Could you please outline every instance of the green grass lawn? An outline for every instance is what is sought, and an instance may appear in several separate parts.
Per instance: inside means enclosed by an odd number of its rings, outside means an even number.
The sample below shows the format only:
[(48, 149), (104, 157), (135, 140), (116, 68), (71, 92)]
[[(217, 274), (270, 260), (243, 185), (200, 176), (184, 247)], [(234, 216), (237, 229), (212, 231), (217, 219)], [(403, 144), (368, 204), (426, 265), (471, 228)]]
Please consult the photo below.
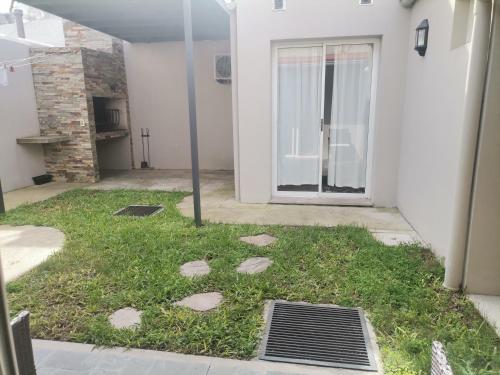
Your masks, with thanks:
[[(429, 374), (431, 340), (444, 342), (456, 374), (500, 374), (499, 339), (463, 295), (442, 289), (443, 269), (427, 251), (415, 246), (387, 247), (378, 242), (364, 229), (353, 227), (330, 228), (208, 224), (198, 229), (174, 207), (186, 194), (180, 193), (125, 191), (100, 192), (79, 190), (63, 194), (47, 201), (18, 208), (0, 219), (0, 223), (45, 225), (61, 229), (66, 235), (65, 248), (36, 269), (8, 285), (10, 306), (13, 315), (24, 309), (32, 311), (32, 333), (37, 338), (75, 341), (107, 346), (123, 346), (238, 358), (250, 358), (255, 355), (263, 325), (263, 308), (266, 300), (279, 299), (363, 307), (377, 333), (387, 374)], [(225, 297), (224, 303), (214, 312), (199, 313), (173, 306), (174, 302), (192, 294), (219, 290)], [(144, 311), (141, 327), (134, 331), (113, 329), (106, 318), (115, 310), (129, 306)], [(167, 210), (150, 218), (114, 217), (111, 213), (129, 204), (163, 204)], [(268, 256), (275, 263), (261, 275), (242, 275), (235, 272), (238, 265), (249, 256)], [(184, 262), (206, 259), (213, 270), (209, 275), (191, 280), (180, 276), (179, 268)], [(261, 248), (240, 242), (239, 237), (265, 232), (275, 236), (280, 240), (269, 246)]]

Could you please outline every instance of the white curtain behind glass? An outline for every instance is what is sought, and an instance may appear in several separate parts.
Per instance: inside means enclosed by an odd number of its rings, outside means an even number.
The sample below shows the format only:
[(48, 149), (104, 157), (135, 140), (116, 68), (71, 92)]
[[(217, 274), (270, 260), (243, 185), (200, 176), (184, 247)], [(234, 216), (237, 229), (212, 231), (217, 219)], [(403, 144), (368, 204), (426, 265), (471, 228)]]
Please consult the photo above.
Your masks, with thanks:
[(323, 59), (321, 47), (303, 47), (299, 48), (278, 49), (278, 167), (278, 185), (317, 185), (319, 177), (319, 136), (320, 124), (322, 76), (322, 65)]
[(327, 64), (334, 64), (331, 125), (330, 134), (330, 143), (328, 169), (328, 185), (340, 187), (366, 188), (366, 176), (368, 137), (369, 124), (373, 49), (371, 45), (340, 45), (327, 47)]

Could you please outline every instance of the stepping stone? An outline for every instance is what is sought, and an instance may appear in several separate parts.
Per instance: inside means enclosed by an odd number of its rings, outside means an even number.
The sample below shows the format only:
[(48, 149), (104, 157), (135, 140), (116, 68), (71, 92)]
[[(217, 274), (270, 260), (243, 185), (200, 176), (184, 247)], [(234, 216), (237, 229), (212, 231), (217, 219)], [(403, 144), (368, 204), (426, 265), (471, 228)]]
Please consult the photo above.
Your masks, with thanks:
[(109, 320), (112, 326), (117, 329), (132, 329), (136, 328), (140, 325), (142, 312), (135, 309), (127, 307), (122, 309), (118, 310), (109, 316)]
[(180, 272), (183, 276), (193, 278), (193, 277), (206, 275), (210, 272), (210, 268), (207, 262), (205, 261), (194, 261), (186, 263), (180, 267)]
[(243, 237), (240, 237), (240, 240), (247, 243), (258, 246), (260, 247), (269, 245), (278, 240), (274, 237), (268, 234), (259, 234), (259, 235)]
[(214, 309), (220, 305), (223, 301), (223, 297), (221, 293), (217, 292), (211, 292), (209, 293), (196, 294), (185, 298), (178, 302), (174, 303), (174, 306), (180, 306), (189, 308), (193, 310), (202, 312), (207, 311)]
[(237, 272), (241, 273), (252, 274), (259, 273), (265, 271), (268, 267), (272, 265), (273, 262), (269, 259), (265, 257), (254, 257), (248, 259), (241, 263), (239, 267), (237, 268)]
[(0, 250), (5, 283), (15, 279), (44, 261), (53, 254), (61, 250), (63, 246), (65, 237), (61, 231), (50, 227), (22, 226), (0, 225)]

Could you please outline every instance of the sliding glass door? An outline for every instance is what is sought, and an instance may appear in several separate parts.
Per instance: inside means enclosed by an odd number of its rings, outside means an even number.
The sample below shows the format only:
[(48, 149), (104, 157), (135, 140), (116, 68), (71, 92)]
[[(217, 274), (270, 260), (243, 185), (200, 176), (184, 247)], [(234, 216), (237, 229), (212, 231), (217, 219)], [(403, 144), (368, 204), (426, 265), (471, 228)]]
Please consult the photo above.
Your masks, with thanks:
[(293, 191), (314, 192), (318, 191), (319, 159), (320, 161), (319, 127), (321, 116), (323, 63), (323, 46), (316, 47), (307, 47), (278, 49), (278, 65), (277, 69), (278, 79), (277, 95), (278, 99), (277, 132), (277, 169), (278, 191)]
[(353, 43), (331, 44), (325, 43), (320, 45), (278, 48), (276, 55), (276, 137), (276, 192), (288, 195), (305, 196), (327, 196), (352, 194), (366, 197), (368, 181), (369, 150), (373, 64), (374, 58), (374, 45), (370, 43)]
[(322, 177), (321, 186), (323, 192), (336, 193), (364, 193), (366, 187), (368, 147), (373, 56), (373, 49), (371, 45), (343, 44), (326, 47), (325, 98), (323, 137), (323, 150)]

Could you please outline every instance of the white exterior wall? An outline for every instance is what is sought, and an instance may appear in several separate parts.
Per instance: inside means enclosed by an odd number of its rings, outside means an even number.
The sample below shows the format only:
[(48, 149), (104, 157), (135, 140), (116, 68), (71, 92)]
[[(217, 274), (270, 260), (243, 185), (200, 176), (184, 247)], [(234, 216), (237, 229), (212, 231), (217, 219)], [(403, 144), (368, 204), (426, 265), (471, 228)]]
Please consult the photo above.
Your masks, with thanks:
[[(39, 127), (37, 110), (33, 85), (31, 66), (16, 68), (14, 73), (8, 72), (8, 86), (4, 87), (0, 86), (0, 178), (4, 192), (32, 185), (32, 177), (46, 173), (42, 147), (38, 145), (18, 145), (15, 139), (24, 136), (39, 135)], [(29, 57), (29, 44), (0, 38), (0, 61)]]
[[(63, 28), (63, 20), (60, 18), (50, 18), (47, 19), (28, 21), (24, 23), (26, 39), (32, 42), (47, 44), (56, 47), (65, 47), (65, 40)], [(13, 23), (11, 24), (6, 24), (0, 25), (0, 34), (13, 38), (17, 38), (17, 25)]]
[(378, 37), (381, 41), (374, 129), (374, 138), (372, 194), (372, 202), (378, 206), (396, 206), (400, 138), (400, 130), (403, 112), (403, 98), (408, 50), (410, 11), (400, 6), (397, 0), (378, 0), (369, 6), (360, 6), (358, 1), (334, 0), (286, 0), (286, 11), (273, 11), (271, 0), (238, 0), (236, 9), (237, 27), (239, 151), (240, 193), (242, 202), (268, 202), (272, 197), (272, 45), (274, 41), (320, 40), (349, 37)]
[[(134, 147), (135, 165), (139, 167), (142, 159), (142, 149), (140, 129), (149, 127), (151, 132), (151, 162), (153, 167), (159, 169), (191, 169), (185, 61), (185, 51), (183, 42), (167, 42), (169, 43), (125, 44), (125, 56)], [(214, 78), (214, 55), (230, 53), (229, 41), (198, 41), (194, 46), (198, 133), (200, 169), (209, 170), (233, 170), (231, 91), (231, 85), (217, 83)]]
[[(457, 30), (453, 28), (454, 1), (419, 0), (412, 10), (410, 30), (412, 31), (408, 43), (408, 64), (406, 81), (405, 104), (401, 142), (401, 155), (398, 196), (398, 206), (401, 212), (417, 231), (425, 242), (429, 243), (438, 256), (445, 258), (450, 247), (452, 218), (454, 214), (455, 187), (457, 178), (461, 131), (464, 119), (464, 106), (468, 50), (466, 44), (456, 43)], [(414, 30), (421, 21), (429, 18), (430, 27), (428, 49), (424, 59), (411, 49), (414, 45)], [(463, 22), (462, 26), (467, 27), (467, 22)]]

